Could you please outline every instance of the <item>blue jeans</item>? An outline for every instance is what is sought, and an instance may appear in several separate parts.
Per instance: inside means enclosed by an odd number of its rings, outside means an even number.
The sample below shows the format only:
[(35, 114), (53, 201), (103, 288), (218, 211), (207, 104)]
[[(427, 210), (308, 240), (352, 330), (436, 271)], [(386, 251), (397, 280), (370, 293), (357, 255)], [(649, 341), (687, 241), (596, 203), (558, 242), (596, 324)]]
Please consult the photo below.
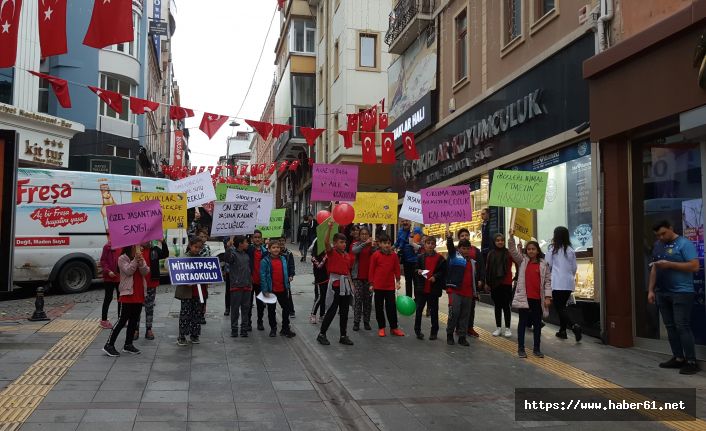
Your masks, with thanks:
[(532, 299), (528, 298), (528, 302), (529, 308), (525, 309), (518, 309), (519, 318), (518, 327), (518, 350), (525, 350), (525, 331), (528, 324), (532, 324), (533, 330), (533, 351), (540, 352), (541, 328), (541, 324), (543, 313), (540, 299)]
[(674, 357), (679, 358), (684, 358), (688, 361), (696, 361), (695, 354), (694, 339), (691, 327), (691, 315), (695, 293), (656, 292), (656, 298), (658, 307), (668, 334), (669, 343)]

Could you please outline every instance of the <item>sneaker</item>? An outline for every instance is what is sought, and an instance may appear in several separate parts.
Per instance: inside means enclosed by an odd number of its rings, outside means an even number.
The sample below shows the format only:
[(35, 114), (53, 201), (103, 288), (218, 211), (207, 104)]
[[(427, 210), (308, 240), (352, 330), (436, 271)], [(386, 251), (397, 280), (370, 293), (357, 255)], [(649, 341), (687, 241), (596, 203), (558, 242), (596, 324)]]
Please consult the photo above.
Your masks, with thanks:
[(459, 345), (464, 346), (470, 346), (469, 342), (467, 341), (466, 337), (459, 337), (458, 342)]
[(107, 344), (103, 347), (102, 351), (108, 356), (111, 357), (119, 357), (120, 355), (118, 351), (116, 350), (114, 346)]
[(141, 352), (141, 351), (135, 347), (133, 347), (135, 346), (131, 344), (129, 345), (125, 345), (122, 350), (122, 352), (132, 354), (134, 355), (142, 353)]
[(378, 336), (381, 337), (385, 337), (386, 335), (385, 330), (384, 328), (380, 328), (378, 331)]
[(533, 353), (534, 356), (540, 358), (544, 358), (544, 354), (540, 351), (538, 350), (534, 350)]
[(502, 332), (502, 328), (501, 327), (497, 327), (497, 328), (494, 332), (493, 330), (492, 336), (496, 336), (494, 337), (500, 336)]
[(681, 374), (688, 375), (692, 375), (697, 373), (701, 370), (697, 363), (688, 361), (690, 362), (686, 362), (684, 366), (682, 366), (679, 372)]
[(433, 333), (429, 336), (428, 340), (433, 341), (437, 339), (437, 334)]
[(360, 325), (358, 323), (354, 323), (353, 327), (353, 331), (357, 331), (356, 332), (360, 330)]
[(576, 324), (574, 326), (573, 324), (572, 330), (575, 336), (576, 342), (580, 342), (582, 338), (582, 329), (580, 325)]
[(568, 338), (566, 332), (565, 332), (560, 331), (555, 334), (557, 338), (563, 339), (567, 339)]
[(321, 334), (321, 332), (317, 337), (317, 342), (322, 345), (330, 345), (330, 343), (325, 334)]
[(317, 322), (317, 320), (316, 315), (312, 314), (309, 317), (309, 323), (314, 324), (318, 323)]
[(396, 336), (401, 337), (405, 336), (404, 332), (400, 329), (398, 328), (396, 328), (391, 330), (392, 335)]
[(452, 334), (447, 334), (447, 344), (450, 345), (454, 345), (455, 343), (454, 338)]
[(291, 318), (289, 319), (293, 319), (297, 317), (296, 316), (295, 312), (291, 312), (289, 317)]
[(525, 350), (523, 349), (519, 349), (518, 352), (518, 357), (521, 358), (527, 358), (527, 354)]
[(230, 314), (230, 309), (226, 309), (224, 312), (224, 316), (229, 316)]
[(277, 333), (276, 329), (271, 329), (270, 334), (269, 332), (269, 337), (276, 337), (277, 335)]
[(372, 329), (370, 323), (368, 322), (364, 322), (364, 329), (366, 330), (370, 330)]
[(295, 333), (289, 329), (288, 329), (280, 332), (280, 334), (288, 338), (292, 338), (296, 336), (296, 333)]
[(190, 340), (192, 344), (200, 344), (200, 340), (199, 336), (192, 336), (194, 335), (190, 336)]
[(477, 338), (479, 338), (479, 334), (473, 329), (475, 328), (469, 328), (467, 332), (469, 336)]
[(178, 337), (177, 341), (177, 345), (180, 346), (188, 346), (188, 343), (186, 338), (184, 337)]
[(249, 337), (248, 336), (248, 332), (245, 330), (246, 331), (241, 331), (240, 333), (240, 337), (245, 338)]
[(265, 329), (264, 326), (262, 322), (258, 322), (257, 325), (257, 330), (262, 331), (266, 330)]
[(339, 338), (339, 343), (345, 345), (354, 345), (354, 342), (347, 336), (343, 336)]
[(508, 328), (507, 327), (504, 331), (504, 337), (508, 338), (512, 336), (512, 333), (510, 329)]
[(153, 331), (150, 329), (148, 329), (145, 334), (145, 339), (148, 340), (154, 340), (155, 338)]
[(205, 318), (206, 317), (202, 317), (200, 323), (202, 325), (208, 324), (207, 323), (207, 322)]
[(424, 334), (420, 332), (417, 332), (416, 334), (416, 338), (419, 340), (424, 340)]
[(229, 335), (233, 338), (237, 338), (239, 335), (237, 331), (231, 331), (231, 335)]
[(133, 341), (135, 341), (139, 339), (139, 331), (136, 330), (134, 334)]
[(673, 357), (667, 361), (660, 363), (658, 367), (663, 368), (676, 369), (681, 368), (686, 365), (686, 361), (682, 360), (678, 360), (674, 357)]
[(100, 327), (104, 329), (112, 329), (113, 327), (112, 323), (110, 321), (106, 320), (102, 320), (100, 323)]

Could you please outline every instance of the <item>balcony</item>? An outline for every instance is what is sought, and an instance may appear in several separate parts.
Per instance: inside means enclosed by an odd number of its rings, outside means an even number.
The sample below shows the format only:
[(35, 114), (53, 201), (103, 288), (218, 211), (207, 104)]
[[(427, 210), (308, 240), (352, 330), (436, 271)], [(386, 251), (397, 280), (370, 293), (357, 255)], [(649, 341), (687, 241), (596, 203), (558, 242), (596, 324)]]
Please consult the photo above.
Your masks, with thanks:
[(389, 52), (393, 54), (401, 55), (422, 33), (434, 20), (434, 13), (436, 5), (436, 0), (399, 0), (395, 7), (389, 16), (389, 25), (388, 30), (385, 36), (385, 42), (389, 47)]
[(292, 159), (297, 159), (300, 152), (308, 153), (308, 147), (300, 131), (300, 127), (315, 127), (315, 123), (316, 113), (315, 108), (292, 106), (292, 112), (293, 116), (289, 119), (288, 124), (292, 124), (293, 128), (290, 132), (285, 133), (280, 136), (275, 144), (275, 156), (277, 160)]

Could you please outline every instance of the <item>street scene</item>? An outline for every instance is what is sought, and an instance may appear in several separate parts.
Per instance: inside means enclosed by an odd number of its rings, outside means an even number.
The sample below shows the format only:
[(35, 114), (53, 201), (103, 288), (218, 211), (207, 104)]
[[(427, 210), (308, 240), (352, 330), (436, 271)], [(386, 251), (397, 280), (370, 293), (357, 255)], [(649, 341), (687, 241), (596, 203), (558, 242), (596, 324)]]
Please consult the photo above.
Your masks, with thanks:
[(706, 430), (706, 313), (704, 257), (704, 208), (706, 148), (706, 0), (208, 0), (2, 0), (0, 10), (0, 430), (488, 430), (536, 428), (595, 430)]

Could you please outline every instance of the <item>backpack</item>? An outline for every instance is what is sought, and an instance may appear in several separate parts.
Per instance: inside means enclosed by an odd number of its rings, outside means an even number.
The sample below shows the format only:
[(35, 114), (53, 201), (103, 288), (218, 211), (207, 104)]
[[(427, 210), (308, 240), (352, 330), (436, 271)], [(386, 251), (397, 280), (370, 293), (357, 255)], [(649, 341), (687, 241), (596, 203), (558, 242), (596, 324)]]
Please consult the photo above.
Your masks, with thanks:
[(306, 226), (302, 226), (300, 232), (300, 237), (303, 238), (308, 238), (309, 234), (309, 226), (305, 225)]

